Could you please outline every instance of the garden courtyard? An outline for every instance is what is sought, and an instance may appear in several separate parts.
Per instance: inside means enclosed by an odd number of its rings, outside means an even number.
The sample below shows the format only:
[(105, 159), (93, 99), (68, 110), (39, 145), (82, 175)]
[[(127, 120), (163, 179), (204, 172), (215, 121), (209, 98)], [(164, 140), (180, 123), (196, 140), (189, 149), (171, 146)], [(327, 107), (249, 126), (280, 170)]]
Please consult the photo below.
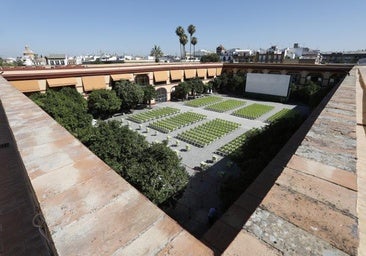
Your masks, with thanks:
[[(189, 101), (157, 103), (152, 109), (136, 110), (131, 114), (116, 116), (110, 119), (121, 121), (123, 125), (128, 125), (130, 129), (139, 132), (150, 142), (161, 142), (167, 139), (169, 147), (177, 152), (191, 178), (183, 195), (174, 207), (165, 207), (164, 210), (187, 230), (194, 235), (199, 238), (208, 230), (207, 214), (210, 207), (217, 207), (219, 215), (223, 214), (219, 196), (219, 191), (222, 178), (229, 173), (234, 175), (239, 169), (225, 156), (240, 145), (245, 138), (245, 133), (251, 129), (261, 127), (276, 118), (290, 113), (292, 109), (299, 106), (281, 103), (229, 97), (221, 95), (219, 96), (208, 96)], [(300, 112), (305, 110), (300, 108)]]

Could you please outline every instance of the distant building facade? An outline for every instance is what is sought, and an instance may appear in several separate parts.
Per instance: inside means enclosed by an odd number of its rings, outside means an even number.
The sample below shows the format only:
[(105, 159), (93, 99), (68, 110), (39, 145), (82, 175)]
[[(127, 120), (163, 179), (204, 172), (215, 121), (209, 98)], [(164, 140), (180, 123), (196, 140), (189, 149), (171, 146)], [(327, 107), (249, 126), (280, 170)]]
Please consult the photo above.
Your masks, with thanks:
[(50, 55), (46, 57), (47, 63), (47, 65), (54, 66), (64, 66), (68, 65), (68, 59), (66, 55), (64, 54), (50, 54)]
[(284, 58), (284, 51), (278, 49), (277, 46), (271, 46), (269, 49), (265, 50), (260, 50), (256, 52), (255, 61), (255, 62), (264, 63), (282, 63)]
[(340, 52), (328, 52), (322, 53), (322, 63), (345, 63), (354, 64), (358, 63), (360, 59), (362, 59), (366, 58), (366, 52), (365, 50), (364, 51), (360, 51)]

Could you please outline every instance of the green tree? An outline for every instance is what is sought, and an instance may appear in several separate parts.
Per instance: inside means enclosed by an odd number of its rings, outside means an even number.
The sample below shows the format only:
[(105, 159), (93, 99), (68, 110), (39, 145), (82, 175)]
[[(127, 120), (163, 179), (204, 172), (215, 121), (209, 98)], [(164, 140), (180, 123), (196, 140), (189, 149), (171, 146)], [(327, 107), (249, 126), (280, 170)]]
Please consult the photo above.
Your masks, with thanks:
[(176, 35), (179, 37), (180, 47), (180, 54), (181, 58), (183, 57), (182, 52), (182, 47), (181, 38), (185, 33), (184, 28), (182, 26), (178, 26), (175, 31)]
[(190, 36), (190, 41), (189, 39), (190, 43), (190, 59), (192, 56), (191, 52), (192, 40), (192, 36), (196, 31), (196, 30), (195, 26), (191, 24), (192, 25), (189, 25), (187, 30)]
[(151, 85), (150, 84), (143, 87), (144, 95), (143, 100), (146, 104), (147, 102), (150, 108), (151, 106), (151, 100), (155, 98), (156, 98), (157, 94), (155, 88)]
[(86, 144), (91, 151), (92, 151), (112, 168), (118, 173), (125, 178), (128, 167), (138, 162), (141, 158), (148, 146), (148, 144), (144, 138), (136, 132), (129, 130), (127, 126), (120, 126), (120, 122), (114, 121), (107, 122), (99, 122), (97, 126), (93, 128), (90, 138)]
[(180, 160), (175, 152), (162, 143), (152, 143), (146, 151), (139, 163), (141, 164), (133, 166), (136, 168), (129, 168), (127, 171), (127, 180), (141, 191), (151, 200), (156, 204), (161, 204), (185, 188), (188, 182), (188, 175), (185, 170), (180, 164)]
[(190, 85), (186, 82), (182, 82), (177, 85), (179, 86), (176, 86), (174, 91), (172, 93), (172, 98), (175, 99), (187, 99), (188, 93), (189, 93), (191, 89)]
[(200, 61), (203, 62), (220, 62), (220, 58), (219, 55), (216, 54), (216, 53), (213, 53), (209, 54), (202, 56)]
[(153, 45), (155, 46), (151, 49), (150, 56), (154, 56), (156, 64), (157, 62), (158, 64), (160, 57), (162, 57), (164, 55), (160, 47), (161, 46)]
[(195, 57), (195, 45), (196, 45), (198, 41), (197, 37), (193, 37), (192, 36), (191, 43), (193, 46), (193, 57)]
[(71, 88), (65, 87), (59, 91), (51, 90), (47, 90), (46, 94), (37, 93), (30, 96), (30, 98), (44, 110), (60, 124), (65, 128), (72, 134), (83, 142), (87, 140), (90, 133), (91, 126), (92, 120), (92, 116), (87, 113), (87, 103), (80, 93), (77, 92), (75, 88)]
[(90, 112), (93, 116), (93, 117), (97, 119), (100, 118), (104, 119), (117, 112), (120, 111), (122, 102), (120, 98), (118, 97), (117, 96), (115, 91), (110, 90), (100, 89), (101, 90), (96, 90), (92, 91), (88, 97), (88, 106), (89, 114)]
[(184, 189), (188, 181), (188, 175), (185, 170), (180, 164), (180, 160), (175, 152), (162, 143), (154, 143), (150, 145), (146, 142), (145, 138), (136, 132), (129, 130), (127, 126), (120, 126), (120, 123), (116, 121), (99, 122), (97, 126), (93, 128), (92, 134), (87, 144), (88, 147), (99, 157), (130, 183), (156, 204), (161, 204)]
[(197, 94), (199, 94), (203, 93), (204, 89), (204, 85), (201, 79), (197, 78), (195, 78), (188, 81), (187, 80), (188, 87), (189, 87), (191, 91), (191, 95), (194, 96)]
[(187, 44), (188, 40), (187, 36), (188, 35), (184, 34), (180, 37), (180, 42), (182, 46), (183, 52), (183, 57), (186, 58), (186, 54), (185, 45)]
[(113, 90), (115, 90), (117, 95), (122, 101), (122, 105), (121, 105), (123, 109), (128, 110), (136, 108), (137, 105), (143, 101), (144, 93), (143, 89), (138, 85), (127, 80), (121, 80), (117, 82), (116, 83)]

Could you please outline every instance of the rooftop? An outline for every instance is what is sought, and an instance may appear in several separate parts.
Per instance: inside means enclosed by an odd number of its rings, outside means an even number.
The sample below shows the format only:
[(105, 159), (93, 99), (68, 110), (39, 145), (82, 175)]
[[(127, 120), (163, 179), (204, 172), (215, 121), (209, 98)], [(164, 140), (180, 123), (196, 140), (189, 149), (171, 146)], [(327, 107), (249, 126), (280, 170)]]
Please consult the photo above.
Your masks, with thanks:
[[(355, 66), (339, 87), (335, 87), (250, 187), (206, 234), (202, 242), (196, 239), (126, 182), (30, 100), (14, 88), (4, 79), (0, 77), (1, 121), (1, 145), (0, 149), (1, 173), (1, 204), (6, 206), (0, 210), (0, 252), (6, 255), (19, 254), (38, 255), (42, 248), (45, 255), (50, 252), (48, 246), (60, 255), (188, 255), (209, 255), (222, 252), (226, 255), (238, 255), (245, 251), (249, 255), (366, 255), (365, 231), (365, 216), (366, 212), (365, 189), (359, 185), (364, 183), (366, 166), (365, 111), (366, 68)], [(32, 225), (42, 223), (41, 212), (47, 226), (42, 233)]]

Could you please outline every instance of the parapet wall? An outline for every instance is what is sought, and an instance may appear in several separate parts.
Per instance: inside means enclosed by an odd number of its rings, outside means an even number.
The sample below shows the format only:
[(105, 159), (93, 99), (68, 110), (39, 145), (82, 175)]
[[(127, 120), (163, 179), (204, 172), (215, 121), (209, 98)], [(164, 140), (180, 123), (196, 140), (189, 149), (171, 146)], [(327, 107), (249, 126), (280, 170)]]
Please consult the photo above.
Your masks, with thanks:
[[(192, 255), (213, 255), (212, 251), (179, 226), (175, 221), (168, 216), (124, 180), (28, 98), (13, 87), (4, 79), (0, 76), (0, 99), (15, 143), (14, 147), (18, 152), (26, 175), (29, 179), (30, 186), (49, 231), (49, 239), (57, 254), (63, 255), (182, 255), (189, 251)], [(0, 248), (0, 252), (6, 255), (23, 254), (20, 247), (29, 236), (25, 235), (17, 239), (12, 240), (12, 247), (6, 239), (12, 236), (14, 230), (3, 227), (0, 238), (0, 244), (7, 244)], [(40, 249), (28, 250), (26, 255), (38, 255)], [(0, 212), (1, 223), (5, 223), (7, 217)], [(32, 223), (22, 223), (26, 226)], [(4, 152), (0, 152), (3, 157)]]
[[(0, 99), (5, 114), (0, 116), (2, 122), (7, 117), (8, 136), (14, 139), (14, 147), (17, 165), (9, 163), (5, 150), (0, 147), (0, 158), (3, 170), (5, 165), (21, 169), (29, 186), (27, 191), (34, 195), (36, 209), (38, 205), (49, 232), (48, 243), (36, 228), (20, 236), (14, 236), (14, 228), (4, 225), (0, 231), (0, 254), (22, 254), (26, 244), (35, 244), (34, 248), (27, 246), (28, 255), (35, 255), (44, 248), (45, 252), (53, 248), (58, 255), (214, 255), (214, 250), (227, 255), (240, 255), (244, 252), (249, 255), (366, 255), (365, 237), (366, 231), (366, 194), (362, 184), (366, 183), (366, 171), (365, 106), (365, 92), (361, 78), (366, 79), (366, 68), (355, 67), (339, 86), (331, 92), (258, 178), (213, 227), (204, 237), (207, 247), (183, 229), (173, 220), (145, 198), (30, 100), (0, 77)], [(28, 220), (16, 223), (17, 230), (30, 225), (35, 213), (30, 211)], [(1, 210), (0, 223), (7, 223), (10, 217)], [(6, 189), (1, 189), (15, 195), (13, 183)], [(15, 174), (1, 171), (0, 176)], [(7, 201), (8, 197), (2, 196), (2, 202)], [(18, 216), (24, 216), (25, 211)], [(14, 176), (13, 180), (20, 181)]]
[[(255, 181), (214, 226), (206, 234), (204, 239), (207, 244), (226, 255), (238, 255), (244, 251), (251, 255), (357, 255), (359, 250), (359, 245), (364, 244), (364, 239), (360, 234), (364, 233), (364, 228), (358, 225), (365, 212), (364, 200), (360, 196), (365, 189), (358, 184), (358, 175), (366, 169), (359, 167), (358, 153), (360, 149), (359, 141), (365, 140), (365, 134), (356, 133), (356, 113), (359, 109), (356, 103), (356, 89), (359, 85), (358, 81), (357, 70), (355, 67), (341, 84), (334, 88), (313, 112), (291, 139), (264, 170)], [(359, 202), (363, 202), (363, 209), (357, 211)], [(359, 255), (364, 255), (364, 250)]]

